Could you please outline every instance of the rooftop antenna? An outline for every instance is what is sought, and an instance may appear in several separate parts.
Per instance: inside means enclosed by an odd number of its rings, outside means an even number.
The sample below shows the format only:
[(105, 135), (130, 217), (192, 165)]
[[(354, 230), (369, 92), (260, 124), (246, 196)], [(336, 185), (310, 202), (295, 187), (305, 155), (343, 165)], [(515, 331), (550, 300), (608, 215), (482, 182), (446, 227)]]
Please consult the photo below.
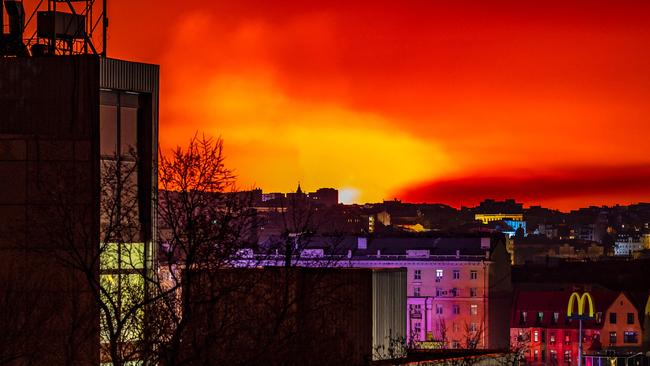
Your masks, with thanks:
[[(4, 33), (4, 26), (0, 20), (2, 37), (0, 37), (0, 56), (46, 56), (92, 54), (106, 57), (107, 31), (108, 24), (107, 11), (107, 0), (0, 0), (9, 15), (10, 31), (8, 35)], [(25, 12), (23, 3), (31, 5), (29, 15), (25, 23)]]

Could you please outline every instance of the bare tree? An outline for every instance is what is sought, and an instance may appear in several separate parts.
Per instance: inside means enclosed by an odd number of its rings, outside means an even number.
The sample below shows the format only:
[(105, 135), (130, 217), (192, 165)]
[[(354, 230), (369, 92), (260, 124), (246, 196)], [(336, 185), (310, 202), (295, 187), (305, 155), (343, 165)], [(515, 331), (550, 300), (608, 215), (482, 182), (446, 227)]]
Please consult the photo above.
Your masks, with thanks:
[(465, 330), (464, 335), (464, 349), (476, 349), (480, 346), (484, 336), (484, 324), (482, 321), (480, 324), (472, 323), (471, 324), (466, 322), (464, 326)]
[[(194, 319), (217, 309), (238, 293), (250, 287), (254, 280), (245, 276), (223, 280), (218, 278), (221, 270), (232, 268), (243, 250), (253, 248), (256, 244), (254, 235), (255, 215), (248, 202), (239, 195), (227, 194), (234, 191), (234, 174), (224, 165), (223, 143), (221, 139), (193, 136), (186, 149), (177, 148), (167, 155), (161, 153), (159, 157), (159, 193), (158, 200), (159, 238), (161, 245), (159, 256), (158, 281), (152, 283), (159, 297), (150, 310), (151, 337), (158, 361), (165, 365), (179, 365), (189, 363), (207, 347), (207, 343), (215, 343), (219, 334), (213, 333), (199, 338), (191, 334)], [(196, 300), (201, 298), (203, 313), (194, 314)], [(187, 337), (192, 337), (192, 350), (187, 350)], [(228, 325), (226, 320), (220, 326)], [(202, 285), (210, 286), (207, 290)]]

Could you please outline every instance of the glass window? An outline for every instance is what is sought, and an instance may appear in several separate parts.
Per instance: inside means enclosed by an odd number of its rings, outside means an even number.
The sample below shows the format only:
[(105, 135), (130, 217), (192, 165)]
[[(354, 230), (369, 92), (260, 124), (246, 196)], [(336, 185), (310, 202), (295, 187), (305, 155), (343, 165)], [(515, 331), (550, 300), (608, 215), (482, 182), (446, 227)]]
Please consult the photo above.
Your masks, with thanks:
[(535, 330), (533, 333), (533, 341), (535, 342), (539, 342), (539, 331)]
[(453, 270), (453, 279), (460, 279), (460, 271), (458, 270)]
[(609, 317), (611, 325), (612, 324), (616, 324), (617, 322), (617, 313), (612, 312), (611, 314), (610, 312), (610, 317)]
[(455, 304), (453, 306), (453, 314), (460, 314), (460, 306)]
[(474, 280), (478, 278), (477, 273), (477, 271), (476, 270), (472, 270), (471, 272), (470, 270), (470, 279), (473, 279)]
[(436, 304), (436, 314), (443, 314), (443, 308), (442, 304)]
[(469, 331), (474, 332), (476, 332), (478, 330), (477, 323), (473, 322), (471, 322), (469, 327)]
[(627, 324), (634, 324), (634, 313), (627, 313)]
[(421, 270), (414, 270), (414, 279), (417, 280), (421, 280)]
[(117, 145), (117, 107), (114, 106), (100, 105), (100, 154), (103, 156), (115, 156)]
[(443, 275), (443, 270), (441, 269), (437, 269), (436, 272), (436, 280), (438, 280), (442, 279)]
[(637, 338), (637, 333), (632, 331), (625, 331), (624, 334), (624, 343), (637, 343), (638, 339)]
[(477, 315), (478, 313), (478, 305), (474, 304), (471, 304), (470, 307), (470, 314), (473, 315)]
[(609, 341), (610, 345), (612, 345), (616, 344), (617, 340), (617, 336), (616, 332), (609, 332)]
[(477, 288), (470, 288), (470, 297), (476, 297), (477, 295)]
[(121, 155), (127, 157), (135, 157), (137, 153), (137, 108), (127, 107), (122, 106), (120, 109), (120, 124), (121, 128), (120, 135), (120, 145)]
[(420, 295), (420, 287), (414, 287), (414, 295), (415, 297), (419, 297)]

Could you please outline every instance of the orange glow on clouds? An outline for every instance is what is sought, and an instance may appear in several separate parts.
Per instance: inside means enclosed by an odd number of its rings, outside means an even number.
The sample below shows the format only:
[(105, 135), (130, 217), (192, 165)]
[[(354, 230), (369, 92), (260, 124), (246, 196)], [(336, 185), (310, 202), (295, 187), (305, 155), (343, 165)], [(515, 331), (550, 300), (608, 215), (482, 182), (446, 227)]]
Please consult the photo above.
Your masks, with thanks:
[[(490, 2), (380, 1), (364, 4), (353, 2), (254, 2), (185, 2), (116, 0), (111, 2), (110, 55), (161, 64), (161, 143), (163, 148), (184, 143), (197, 131), (224, 137), (229, 165), (237, 170), (240, 187), (258, 186), (267, 191), (291, 191), (299, 180), (308, 191), (323, 186), (340, 188), (345, 201), (365, 202), (397, 197), (409, 200), (431, 200), (456, 204), (472, 204), (478, 195), (515, 197), (529, 204), (547, 204), (560, 208), (615, 202), (625, 203), (650, 199), (650, 186), (632, 183), (629, 190), (612, 189), (605, 171), (625, 172), (627, 181), (643, 180), (650, 157), (647, 153), (650, 109), (650, 49), (650, 3), (643, 1), (606, 1), (554, 0), (538, 4), (511, 0)], [(528, 194), (518, 186), (486, 184), (485, 176), (525, 184), (533, 179), (561, 174), (553, 189)], [(602, 181), (586, 195), (579, 195), (565, 185), (591, 184)], [(449, 189), (448, 182), (462, 182), (463, 189)]]

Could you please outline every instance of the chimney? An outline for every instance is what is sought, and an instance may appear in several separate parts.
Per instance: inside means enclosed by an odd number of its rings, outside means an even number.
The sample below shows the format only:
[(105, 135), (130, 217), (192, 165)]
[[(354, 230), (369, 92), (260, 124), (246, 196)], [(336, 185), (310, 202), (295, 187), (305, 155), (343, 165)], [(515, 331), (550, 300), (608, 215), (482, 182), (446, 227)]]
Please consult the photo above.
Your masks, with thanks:
[(363, 237), (358, 237), (357, 242), (358, 244), (357, 248), (359, 249), (363, 249), (363, 250), (367, 249), (367, 238)]

